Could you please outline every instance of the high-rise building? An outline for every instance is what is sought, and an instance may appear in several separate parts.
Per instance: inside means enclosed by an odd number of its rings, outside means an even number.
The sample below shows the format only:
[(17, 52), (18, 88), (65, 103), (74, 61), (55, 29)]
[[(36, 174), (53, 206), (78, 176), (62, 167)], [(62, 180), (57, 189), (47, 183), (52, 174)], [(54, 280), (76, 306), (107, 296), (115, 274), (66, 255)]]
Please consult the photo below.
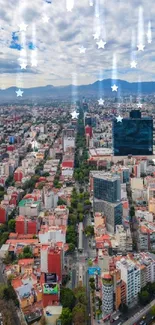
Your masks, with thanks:
[(135, 155), (152, 155), (153, 153), (153, 121), (152, 117), (141, 117), (141, 112), (138, 110), (134, 110), (130, 112), (130, 116), (129, 118), (125, 118), (121, 121), (123, 122), (118, 122), (116, 118), (113, 121), (113, 146), (114, 156), (118, 156)]
[(138, 298), (138, 293), (139, 293), (141, 289), (141, 285), (140, 268), (135, 263), (130, 260), (123, 258), (118, 262), (116, 262), (116, 266), (120, 271), (121, 269), (121, 278), (126, 284), (126, 303), (127, 305), (131, 305), (136, 303)]
[(113, 311), (114, 304), (113, 297), (113, 285), (112, 276), (108, 273), (104, 273), (102, 279), (102, 309), (103, 315), (108, 315), (112, 313)]
[(116, 175), (106, 174), (105, 172), (105, 175), (101, 174), (102, 175), (96, 175), (94, 178), (94, 198), (95, 198), (109, 202), (114, 203), (119, 202), (121, 198), (121, 186), (120, 177)]
[(94, 198), (93, 205), (94, 212), (102, 212), (104, 215), (106, 219), (106, 228), (109, 232), (114, 233), (115, 233), (116, 229), (116, 225), (121, 225), (122, 223), (123, 211), (123, 207), (121, 202), (115, 203), (113, 203), (106, 201), (95, 199)]

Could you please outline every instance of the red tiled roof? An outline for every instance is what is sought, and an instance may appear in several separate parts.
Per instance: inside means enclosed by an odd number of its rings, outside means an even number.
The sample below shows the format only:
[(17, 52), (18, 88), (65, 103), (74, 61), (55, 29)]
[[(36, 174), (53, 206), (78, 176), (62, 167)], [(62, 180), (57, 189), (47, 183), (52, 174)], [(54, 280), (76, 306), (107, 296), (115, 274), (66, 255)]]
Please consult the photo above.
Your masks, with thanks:
[(63, 162), (62, 163), (62, 168), (73, 168), (74, 166), (74, 162), (72, 161), (65, 161)]
[(32, 258), (28, 258), (30, 259), (21, 259), (18, 261), (18, 265), (22, 266), (26, 266), (34, 263), (34, 259)]

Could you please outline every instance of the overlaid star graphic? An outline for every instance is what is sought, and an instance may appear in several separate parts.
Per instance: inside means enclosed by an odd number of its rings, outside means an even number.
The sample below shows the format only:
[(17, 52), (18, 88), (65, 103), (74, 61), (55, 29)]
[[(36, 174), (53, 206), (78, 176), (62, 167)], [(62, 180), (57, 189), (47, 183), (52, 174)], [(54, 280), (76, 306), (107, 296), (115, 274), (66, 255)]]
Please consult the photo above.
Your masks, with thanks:
[(112, 87), (111, 85), (112, 91), (117, 91), (118, 90), (118, 86), (116, 86), (115, 83)]
[(100, 14), (99, 16), (99, 13), (96, 13), (95, 16), (97, 18), (99, 18)]
[(21, 69), (26, 69), (27, 65), (25, 62), (21, 62), (20, 65)]
[(72, 119), (77, 119), (79, 114), (80, 113), (78, 113), (75, 111), (74, 111), (70, 114), (72, 115)]
[(26, 30), (28, 26), (29, 25), (24, 24), (26, 23), (22, 23), (19, 25), (20, 31), (25, 31), (26, 33)]
[(104, 105), (104, 101), (101, 97), (98, 101), (99, 106), (100, 105)]
[(152, 43), (152, 39), (150, 39), (152, 38), (148, 39), (148, 44), (151, 44)]
[(85, 53), (86, 49), (87, 48), (84, 48), (83, 46), (79, 48), (80, 53)]
[(46, 15), (45, 14), (42, 18), (43, 23), (48, 23), (50, 18)]
[(22, 97), (23, 91), (20, 90), (22, 89), (19, 89), (16, 91), (17, 97)]
[(144, 49), (145, 45), (141, 44), (139, 44), (138, 46), (137, 44), (138, 51), (144, 51)]
[(99, 39), (100, 35), (100, 33), (99, 32), (95, 32), (97, 33), (93, 34), (94, 39), (97, 40)]
[(90, 6), (93, 6), (93, 1), (90, 1)]
[(123, 117), (120, 116), (120, 114), (117, 118), (116, 116), (117, 122), (122, 122)]
[(142, 103), (138, 102), (140, 103), (137, 103), (137, 107), (140, 108), (142, 108)]
[(132, 60), (130, 64), (131, 68), (136, 68), (137, 64), (137, 63), (134, 59), (133, 62)]
[(101, 40), (95, 43), (98, 45), (98, 49), (103, 48), (104, 50), (104, 47), (106, 44), (107, 43), (102, 41), (104, 40)]
[(33, 67), (37, 67), (37, 60), (36, 59), (32, 59), (31, 62), (31, 66)]

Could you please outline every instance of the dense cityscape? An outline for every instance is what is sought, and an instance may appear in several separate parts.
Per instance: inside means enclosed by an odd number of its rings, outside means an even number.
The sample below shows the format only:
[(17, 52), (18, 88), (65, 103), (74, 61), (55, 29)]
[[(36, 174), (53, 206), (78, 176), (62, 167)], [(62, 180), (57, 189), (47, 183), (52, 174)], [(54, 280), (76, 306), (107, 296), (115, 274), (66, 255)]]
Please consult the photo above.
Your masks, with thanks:
[[(154, 112), (153, 105), (144, 98), (140, 110), (136, 101), (132, 103), (126, 99), (119, 105), (113, 100), (107, 98), (104, 108), (97, 100), (88, 100), (84, 98), (73, 102), (55, 100), (49, 104), (31, 106), (23, 104), (7, 106), (1, 104), (0, 131), (0, 150), (1, 154), (0, 171), (0, 308), (1, 324), (75, 325), (82, 324), (93, 324), (136, 325), (152, 324), (155, 315), (155, 161), (153, 153), (155, 144), (153, 118)], [(121, 110), (121, 121), (118, 120), (118, 105)]]
[(155, 23), (155, 6), (153, 0), (109, 0), (0, 0), (0, 208), (0, 325), (155, 325), (155, 77), (154, 73), (155, 51), (154, 43)]

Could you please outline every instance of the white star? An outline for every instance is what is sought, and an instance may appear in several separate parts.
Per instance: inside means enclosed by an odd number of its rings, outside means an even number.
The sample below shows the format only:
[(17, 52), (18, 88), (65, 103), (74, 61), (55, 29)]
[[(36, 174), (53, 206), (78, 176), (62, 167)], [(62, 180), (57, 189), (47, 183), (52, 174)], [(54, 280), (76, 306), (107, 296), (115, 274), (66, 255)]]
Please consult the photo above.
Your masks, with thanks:
[(79, 114), (80, 113), (78, 113), (75, 111), (74, 111), (70, 114), (72, 115), (72, 119), (77, 119), (77, 118)]
[(95, 32), (97, 33), (93, 34), (94, 39), (97, 40), (99, 39), (100, 35), (100, 33), (99, 32)]
[(112, 91), (117, 91), (118, 90), (118, 86), (116, 86), (115, 83), (112, 87), (111, 85)]
[(93, 1), (90, 0), (90, 6), (93, 6)]
[(103, 105), (104, 103), (104, 101), (101, 97), (98, 101), (99, 106), (100, 105)]
[(116, 116), (117, 122), (122, 122), (123, 117), (120, 116), (120, 114), (117, 118)]
[(86, 49), (87, 48), (84, 48), (83, 46), (79, 48), (80, 53), (85, 53)]
[(137, 64), (137, 63), (134, 59), (133, 62), (132, 60), (130, 64), (131, 68), (136, 68)]
[(26, 30), (28, 26), (29, 25), (24, 24), (26, 23), (20, 23), (22, 24), (18, 25), (20, 29), (20, 31), (25, 31), (26, 33)]
[(25, 62), (21, 62), (20, 65), (21, 69), (26, 69), (27, 65)]
[(144, 51), (144, 49), (145, 45), (141, 44), (139, 44), (138, 46), (137, 44), (138, 51)]
[(18, 89), (18, 91), (16, 91), (17, 97), (22, 97), (23, 91), (20, 90), (22, 89)]
[(74, 0), (66, 0), (66, 7), (68, 12), (72, 12), (72, 10), (74, 7)]
[(142, 103), (138, 102), (140, 103), (137, 103), (137, 107), (140, 108), (142, 108)]
[(151, 44), (152, 43), (152, 39), (150, 37), (148, 40), (148, 44)]
[(103, 48), (104, 50), (104, 47), (106, 44), (107, 43), (102, 41), (104, 40), (101, 40), (95, 43), (98, 45), (98, 49)]
[(48, 23), (50, 18), (46, 15), (45, 14), (42, 18), (43, 23)]
[(97, 18), (99, 18), (99, 16), (100, 16), (98, 12), (95, 14), (96, 19)]
[(33, 67), (37, 67), (37, 60), (36, 59), (32, 59), (31, 62), (31, 66)]

